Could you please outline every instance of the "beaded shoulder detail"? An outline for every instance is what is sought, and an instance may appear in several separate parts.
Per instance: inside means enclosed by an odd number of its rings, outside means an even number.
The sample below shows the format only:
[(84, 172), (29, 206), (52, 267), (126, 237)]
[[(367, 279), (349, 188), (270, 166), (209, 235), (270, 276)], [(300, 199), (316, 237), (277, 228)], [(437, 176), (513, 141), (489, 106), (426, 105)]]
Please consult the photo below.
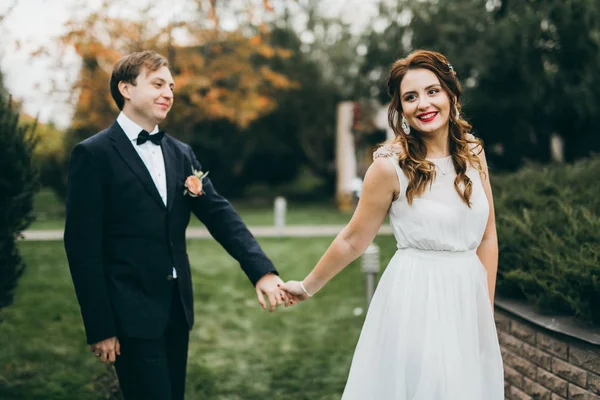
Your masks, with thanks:
[(382, 157), (395, 157), (402, 152), (402, 147), (398, 144), (393, 144), (389, 143), (383, 145), (376, 150), (373, 154), (373, 159), (376, 159)]

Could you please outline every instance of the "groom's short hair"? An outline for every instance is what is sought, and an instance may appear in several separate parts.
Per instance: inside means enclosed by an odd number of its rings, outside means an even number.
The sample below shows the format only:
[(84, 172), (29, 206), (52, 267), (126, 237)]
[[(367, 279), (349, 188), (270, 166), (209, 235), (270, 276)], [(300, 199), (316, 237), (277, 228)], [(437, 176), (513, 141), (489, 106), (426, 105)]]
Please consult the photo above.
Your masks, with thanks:
[(145, 51), (131, 53), (120, 58), (114, 65), (110, 80), (110, 86), (111, 94), (118, 108), (122, 110), (124, 106), (124, 99), (118, 88), (118, 83), (122, 81), (135, 85), (135, 80), (144, 66), (147, 72), (153, 72), (164, 66), (169, 67), (168, 59), (153, 51), (147, 50)]

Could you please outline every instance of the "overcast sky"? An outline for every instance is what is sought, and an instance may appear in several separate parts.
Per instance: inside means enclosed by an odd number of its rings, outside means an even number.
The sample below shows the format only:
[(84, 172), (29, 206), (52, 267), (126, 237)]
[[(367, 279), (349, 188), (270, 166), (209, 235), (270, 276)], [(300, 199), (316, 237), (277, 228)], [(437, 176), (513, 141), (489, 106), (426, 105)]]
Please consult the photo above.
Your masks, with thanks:
[[(66, 90), (77, 76), (77, 56), (73, 53), (65, 55), (72, 67), (65, 70), (58, 70), (51, 65), (57, 54), (56, 39), (64, 30), (64, 22), (76, 12), (85, 12), (100, 4), (102, 0), (15, 0), (0, 0), (0, 15), (5, 15), (11, 3), (16, 4), (0, 26), (0, 68), (4, 76), (4, 82), (10, 93), (17, 98), (23, 101), (23, 108), (26, 113), (38, 117), (43, 122), (54, 121), (58, 126), (67, 127), (71, 117), (72, 107), (67, 104), (66, 94), (51, 91), (50, 78), (55, 78)], [(339, 15), (356, 25), (357, 30), (361, 29), (375, 13), (374, 0), (321, 0), (320, 5), (326, 15)], [(182, 4), (188, 0), (153, 0), (154, 5), (159, 4), (160, 12), (164, 16), (177, 11), (176, 4)], [(42, 46), (49, 48), (51, 53), (47, 58), (42, 57), (32, 58), (29, 54)]]

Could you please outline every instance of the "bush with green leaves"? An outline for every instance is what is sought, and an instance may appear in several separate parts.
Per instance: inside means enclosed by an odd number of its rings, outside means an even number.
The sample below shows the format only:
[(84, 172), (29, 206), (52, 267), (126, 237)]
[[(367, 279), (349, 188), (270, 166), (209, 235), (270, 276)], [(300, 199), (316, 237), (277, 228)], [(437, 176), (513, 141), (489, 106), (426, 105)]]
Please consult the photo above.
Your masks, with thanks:
[(12, 303), (14, 289), (24, 270), (24, 265), (15, 243), (17, 237), (32, 221), (33, 198), (38, 189), (38, 179), (37, 174), (32, 164), (32, 158), (35, 142), (33, 135), (33, 127), (18, 126), (19, 114), (12, 100), (0, 97), (0, 310)]
[(597, 181), (600, 174), (600, 156), (569, 165), (539, 166), (530, 165), (515, 173), (499, 175), (492, 179), (495, 200), (500, 253), (497, 289), (499, 294), (524, 299), (536, 306), (540, 312), (573, 315), (585, 322), (600, 324), (600, 228), (600, 186)]

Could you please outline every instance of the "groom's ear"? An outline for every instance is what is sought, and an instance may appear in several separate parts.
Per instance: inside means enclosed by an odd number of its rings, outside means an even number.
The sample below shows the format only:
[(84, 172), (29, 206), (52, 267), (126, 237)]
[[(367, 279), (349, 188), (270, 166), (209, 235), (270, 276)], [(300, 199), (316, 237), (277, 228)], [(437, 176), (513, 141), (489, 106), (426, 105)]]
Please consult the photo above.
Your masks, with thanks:
[(123, 97), (125, 99), (129, 100), (131, 96), (130, 95), (130, 88), (132, 84), (128, 82), (122, 81), (121, 80), (118, 84), (118, 87), (119, 91)]

